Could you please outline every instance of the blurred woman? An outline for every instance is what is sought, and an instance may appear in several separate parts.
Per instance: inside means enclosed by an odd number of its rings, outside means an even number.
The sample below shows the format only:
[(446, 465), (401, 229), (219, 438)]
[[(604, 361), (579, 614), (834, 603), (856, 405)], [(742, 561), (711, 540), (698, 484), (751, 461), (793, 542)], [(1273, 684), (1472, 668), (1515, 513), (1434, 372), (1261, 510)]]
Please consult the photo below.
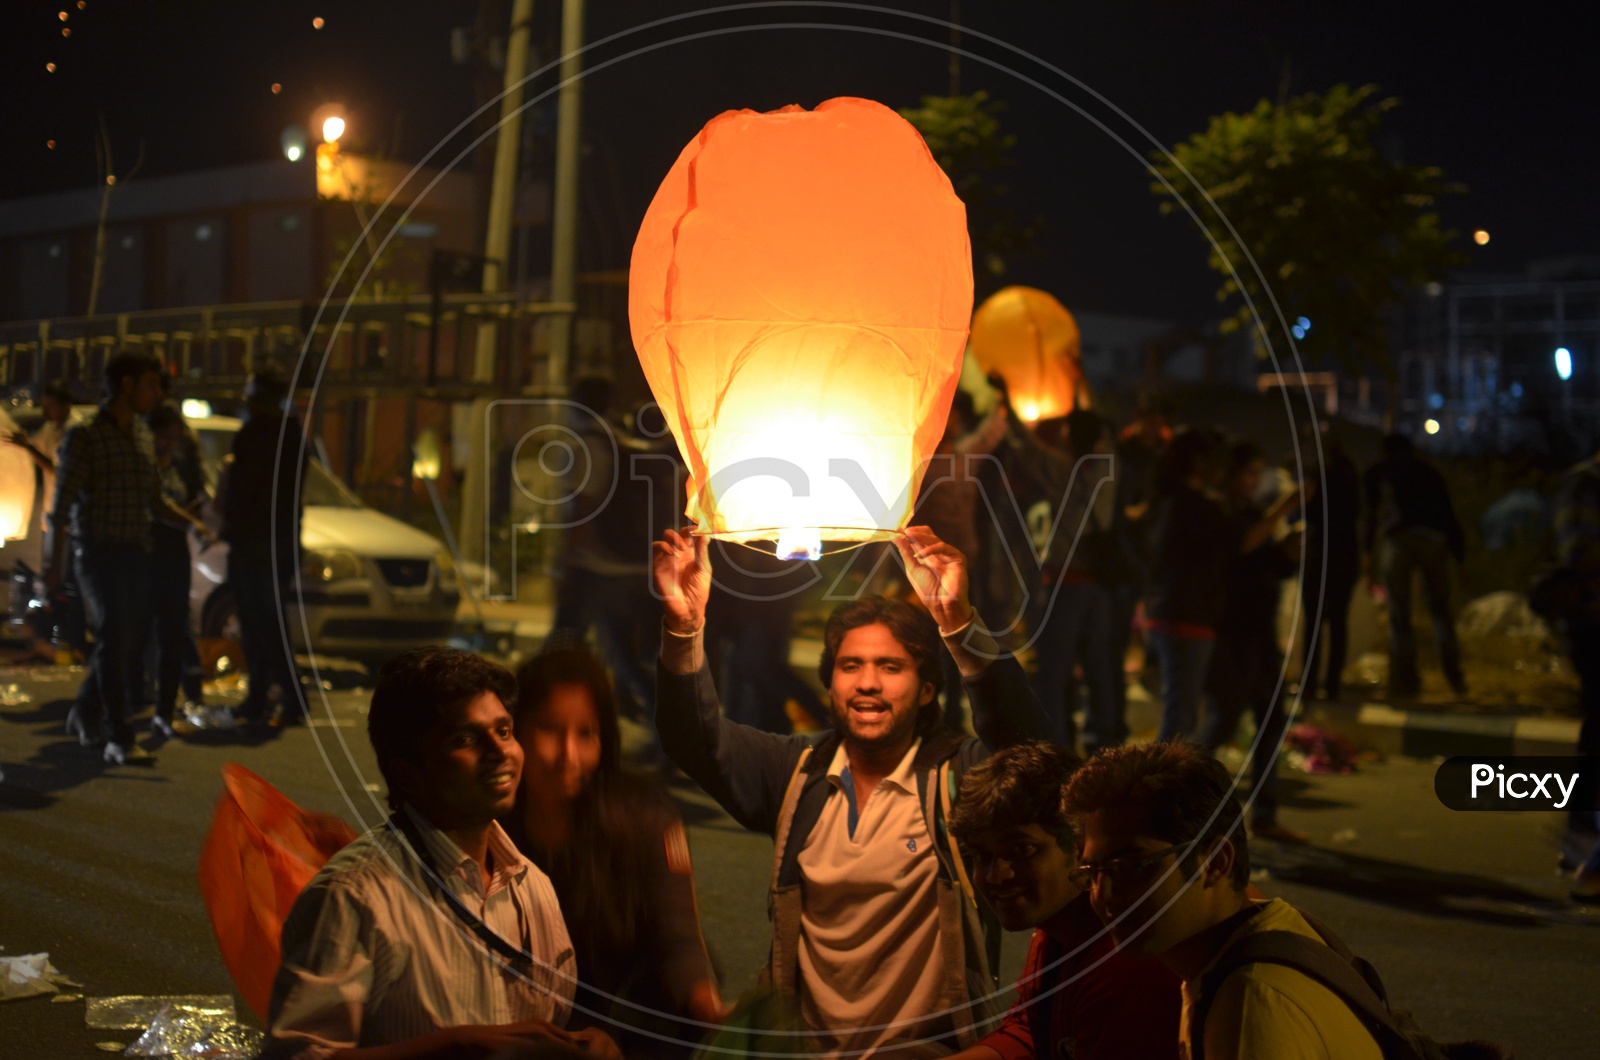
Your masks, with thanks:
[(504, 826), (518, 847), (552, 879), (574, 947), (580, 979), (575, 1011), (590, 1010), (629, 1056), (684, 1056), (691, 1050), (650, 1034), (696, 1042), (704, 1031), (678, 1022), (685, 1018), (716, 1022), (723, 1014), (714, 974), (700, 931), (687, 841), (680, 815), (663, 789), (623, 770), (615, 693), (603, 665), (581, 645), (552, 648), (527, 663), (518, 674), (517, 735), (526, 755), (518, 803)]

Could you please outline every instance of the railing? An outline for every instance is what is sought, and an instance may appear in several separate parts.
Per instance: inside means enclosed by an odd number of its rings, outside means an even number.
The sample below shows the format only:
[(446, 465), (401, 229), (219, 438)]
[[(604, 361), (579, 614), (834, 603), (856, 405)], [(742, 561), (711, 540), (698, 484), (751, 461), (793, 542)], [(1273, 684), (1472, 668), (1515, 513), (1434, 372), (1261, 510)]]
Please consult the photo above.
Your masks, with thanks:
[[(547, 385), (549, 359), (544, 318), (574, 311), (573, 304), (524, 302), (513, 295), (450, 294), (435, 302), (426, 297), (319, 303), (289, 302), (210, 306), (0, 324), (0, 385), (10, 389), (63, 379), (86, 389), (97, 388), (107, 358), (128, 349), (153, 353), (172, 369), (177, 390), (185, 396), (236, 395), (255, 365), (269, 362), (298, 375), (300, 386), (317, 385), (323, 394), (403, 390), (451, 400), (543, 388)], [(473, 379), (479, 332), (486, 326), (493, 329), (495, 378), (482, 383)]]

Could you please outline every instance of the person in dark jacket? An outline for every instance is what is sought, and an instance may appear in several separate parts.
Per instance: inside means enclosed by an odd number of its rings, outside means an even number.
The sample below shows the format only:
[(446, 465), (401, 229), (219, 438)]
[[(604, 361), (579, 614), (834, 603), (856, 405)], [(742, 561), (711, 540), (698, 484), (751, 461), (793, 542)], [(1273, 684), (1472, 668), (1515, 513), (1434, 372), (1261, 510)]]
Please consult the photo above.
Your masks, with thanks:
[[(963, 556), (920, 526), (895, 539), (910, 581), (929, 612), (878, 596), (842, 604), (828, 620), (819, 672), (828, 690), (834, 730), (817, 736), (779, 736), (736, 724), (722, 716), (701, 643), (711, 576), (706, 539), (670, 531), (655, 546), (654, 577), (665, 610), (657, 721), (663, 750), (741, 825), (775, 837), (775, 865), (769, 899), (774, 941), (765, 980), (780, 1008), (794, 1008), (822, 1052), (881, 1051), (921, 1043), (911, 1056), (972, 1044), (995, 1016), (998, 929), (977, 904), (961, 854), (944, 827), (950, 801), (964, 772), (994, 749), (1043, 735), (1044, 720), (1015, 658), (999, 658), (992, 640), (974, 625)], [(963, 738), (944, 727), (938, 702), (940, 636), (961, 666), (978, 738)]]
[(1451, 557), (1459, 564), (1465, 560), (1464, 536), (1442, 475), (1418, 456), (1409, 437), (1391, 433), (1383, 439), (1381, 459), (1365, 472), (1363, 487), (1366, 513), (1364, 536), (1370, 570), (1376, 573), (1388, 596), (1390, 624), (1389, 688), (1394, 695), (1415, 695), (1420, 689), (1411, 607), (1413, 578), (1420, 573), (1444, 675), (1457, 696), (1466, 693), (1459, 648), (1451, 612)]
[(688, 1049), (657, 1037), (694, 1042), (701, 1034), (678, 1020), (717, 1021), (723, 1013), (716, 980), (700, 931), (688, 845), (682, 819), (665, 790), (623, 769), (616, 697), (603, 663), (578, 641), (548, 649), (524, 665), (517, 675), (516, 733), (525, 755), (517, 804), (503, 824), (516, 847), (550, 877), (561, 906), (581, 977), (574, 1008), (616, 1040), (629, 1057), (687, 1055)]
[[(1253, 782), (1248, 799), (1252, 836), (1294, 842), (1306, 838), (1278, 824), (1276, 758), (1284, 735), (1286, 706), (1281, 700), (1284, 657), (1278, 642), (1276, 621), (1283, 580), (1298, 571), (1299, 539), (1291, 537), (1279, 542), (1257, 536), (1257, 547), (1233, 554), (1227, 570), (1228, 592), (1207, 681), (1212, 707), (1201, 730), (1200, 744), (1213, 753), (1232, 738), (1243, 713), (1248, 709), (1255, 719), (1257, 735), (1250, 749)], [(1222, 499), (1241, 543), (1267, 514), (1255, 501), (1266, 466), (1262, 451), (1253, 442), (1241, 440), (1229, 446)]]
[(1320, 462), (1316, 445), (1319, 435), (1313, 424), (1302, 435), (1302, 457), (1307, 463), (1305, 478), (1316, 487), (1305, 508), (1305, 575), (1301, 588), (1306, 623), (1301, 691), (1306, 697), (1315, 698), (1319, 691), (1329, 700), (1338, 700), (1348, 649), (1348, 617), (1350, 601), (1360, 574), (1359, 520), (1361, 509), (1361, 474), (1344, 449), (1331, 422), (1320, 432)]
[(235, 436), (226, 487), (221, 491), (222, 538), (230, 544), (228, 578), (236, 598), (243, 650), (250, 673), (249, 694), (237, 713), (251, 723), (296, 724), (304, 719), (304, 705), (286, 641), (282, 613), (282, 595), (294, 577), (299, 554), (302, 485), (307, 457), (303, 425), (296, 414), (285, 409), (290, 395), (287, 380), (275, 369), (265, 366), (253, 372), (246, 391), (248, 417)]

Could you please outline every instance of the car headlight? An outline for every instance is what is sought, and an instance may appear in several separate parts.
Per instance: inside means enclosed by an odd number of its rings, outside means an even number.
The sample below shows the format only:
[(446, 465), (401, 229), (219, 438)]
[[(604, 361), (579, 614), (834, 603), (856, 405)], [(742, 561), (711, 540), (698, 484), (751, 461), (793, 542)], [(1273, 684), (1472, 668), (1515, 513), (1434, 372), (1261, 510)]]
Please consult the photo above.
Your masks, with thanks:
[(362, 577), (364, 572), (361, 558), (353, 552), (342, 549), (308, 549), (303, 552), (300, 571), (303, 581), (327, 583)]
[(454, 593), (459, 591), (459, 579), (457, 567), (451, 554), (447, 549), (441, 549), (435, 553), (433, 560), (437, 573), (437, 587), (443, 592)]

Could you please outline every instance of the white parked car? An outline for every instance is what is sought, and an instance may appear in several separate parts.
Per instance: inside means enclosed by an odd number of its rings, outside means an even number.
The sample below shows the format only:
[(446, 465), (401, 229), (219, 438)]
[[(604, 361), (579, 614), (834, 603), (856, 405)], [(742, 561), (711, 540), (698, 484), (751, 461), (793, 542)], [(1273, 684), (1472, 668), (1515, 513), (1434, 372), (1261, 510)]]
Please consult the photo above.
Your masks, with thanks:
[[(453, 633), (461, 591), (454, 563), (440, 539), (365, 505), (314, 456), (309, 462), (302, 492), (301, 563), (285, 600), (285, 616), (292, 644), (298, 652), (369, 659), (384, 658), (412, 646), (442, 643)], [(191, 586), (191, 605), (197, 630), (202, 637), (237, 637), (237, 610), (227, 578), (228, 544), (220, 542), (204, 547), (193, 545), (195, 557)], [(231, 448), (240, 420), (215, 416), (187, 421), (198, 437), (207, 473), (213, 477)]]

